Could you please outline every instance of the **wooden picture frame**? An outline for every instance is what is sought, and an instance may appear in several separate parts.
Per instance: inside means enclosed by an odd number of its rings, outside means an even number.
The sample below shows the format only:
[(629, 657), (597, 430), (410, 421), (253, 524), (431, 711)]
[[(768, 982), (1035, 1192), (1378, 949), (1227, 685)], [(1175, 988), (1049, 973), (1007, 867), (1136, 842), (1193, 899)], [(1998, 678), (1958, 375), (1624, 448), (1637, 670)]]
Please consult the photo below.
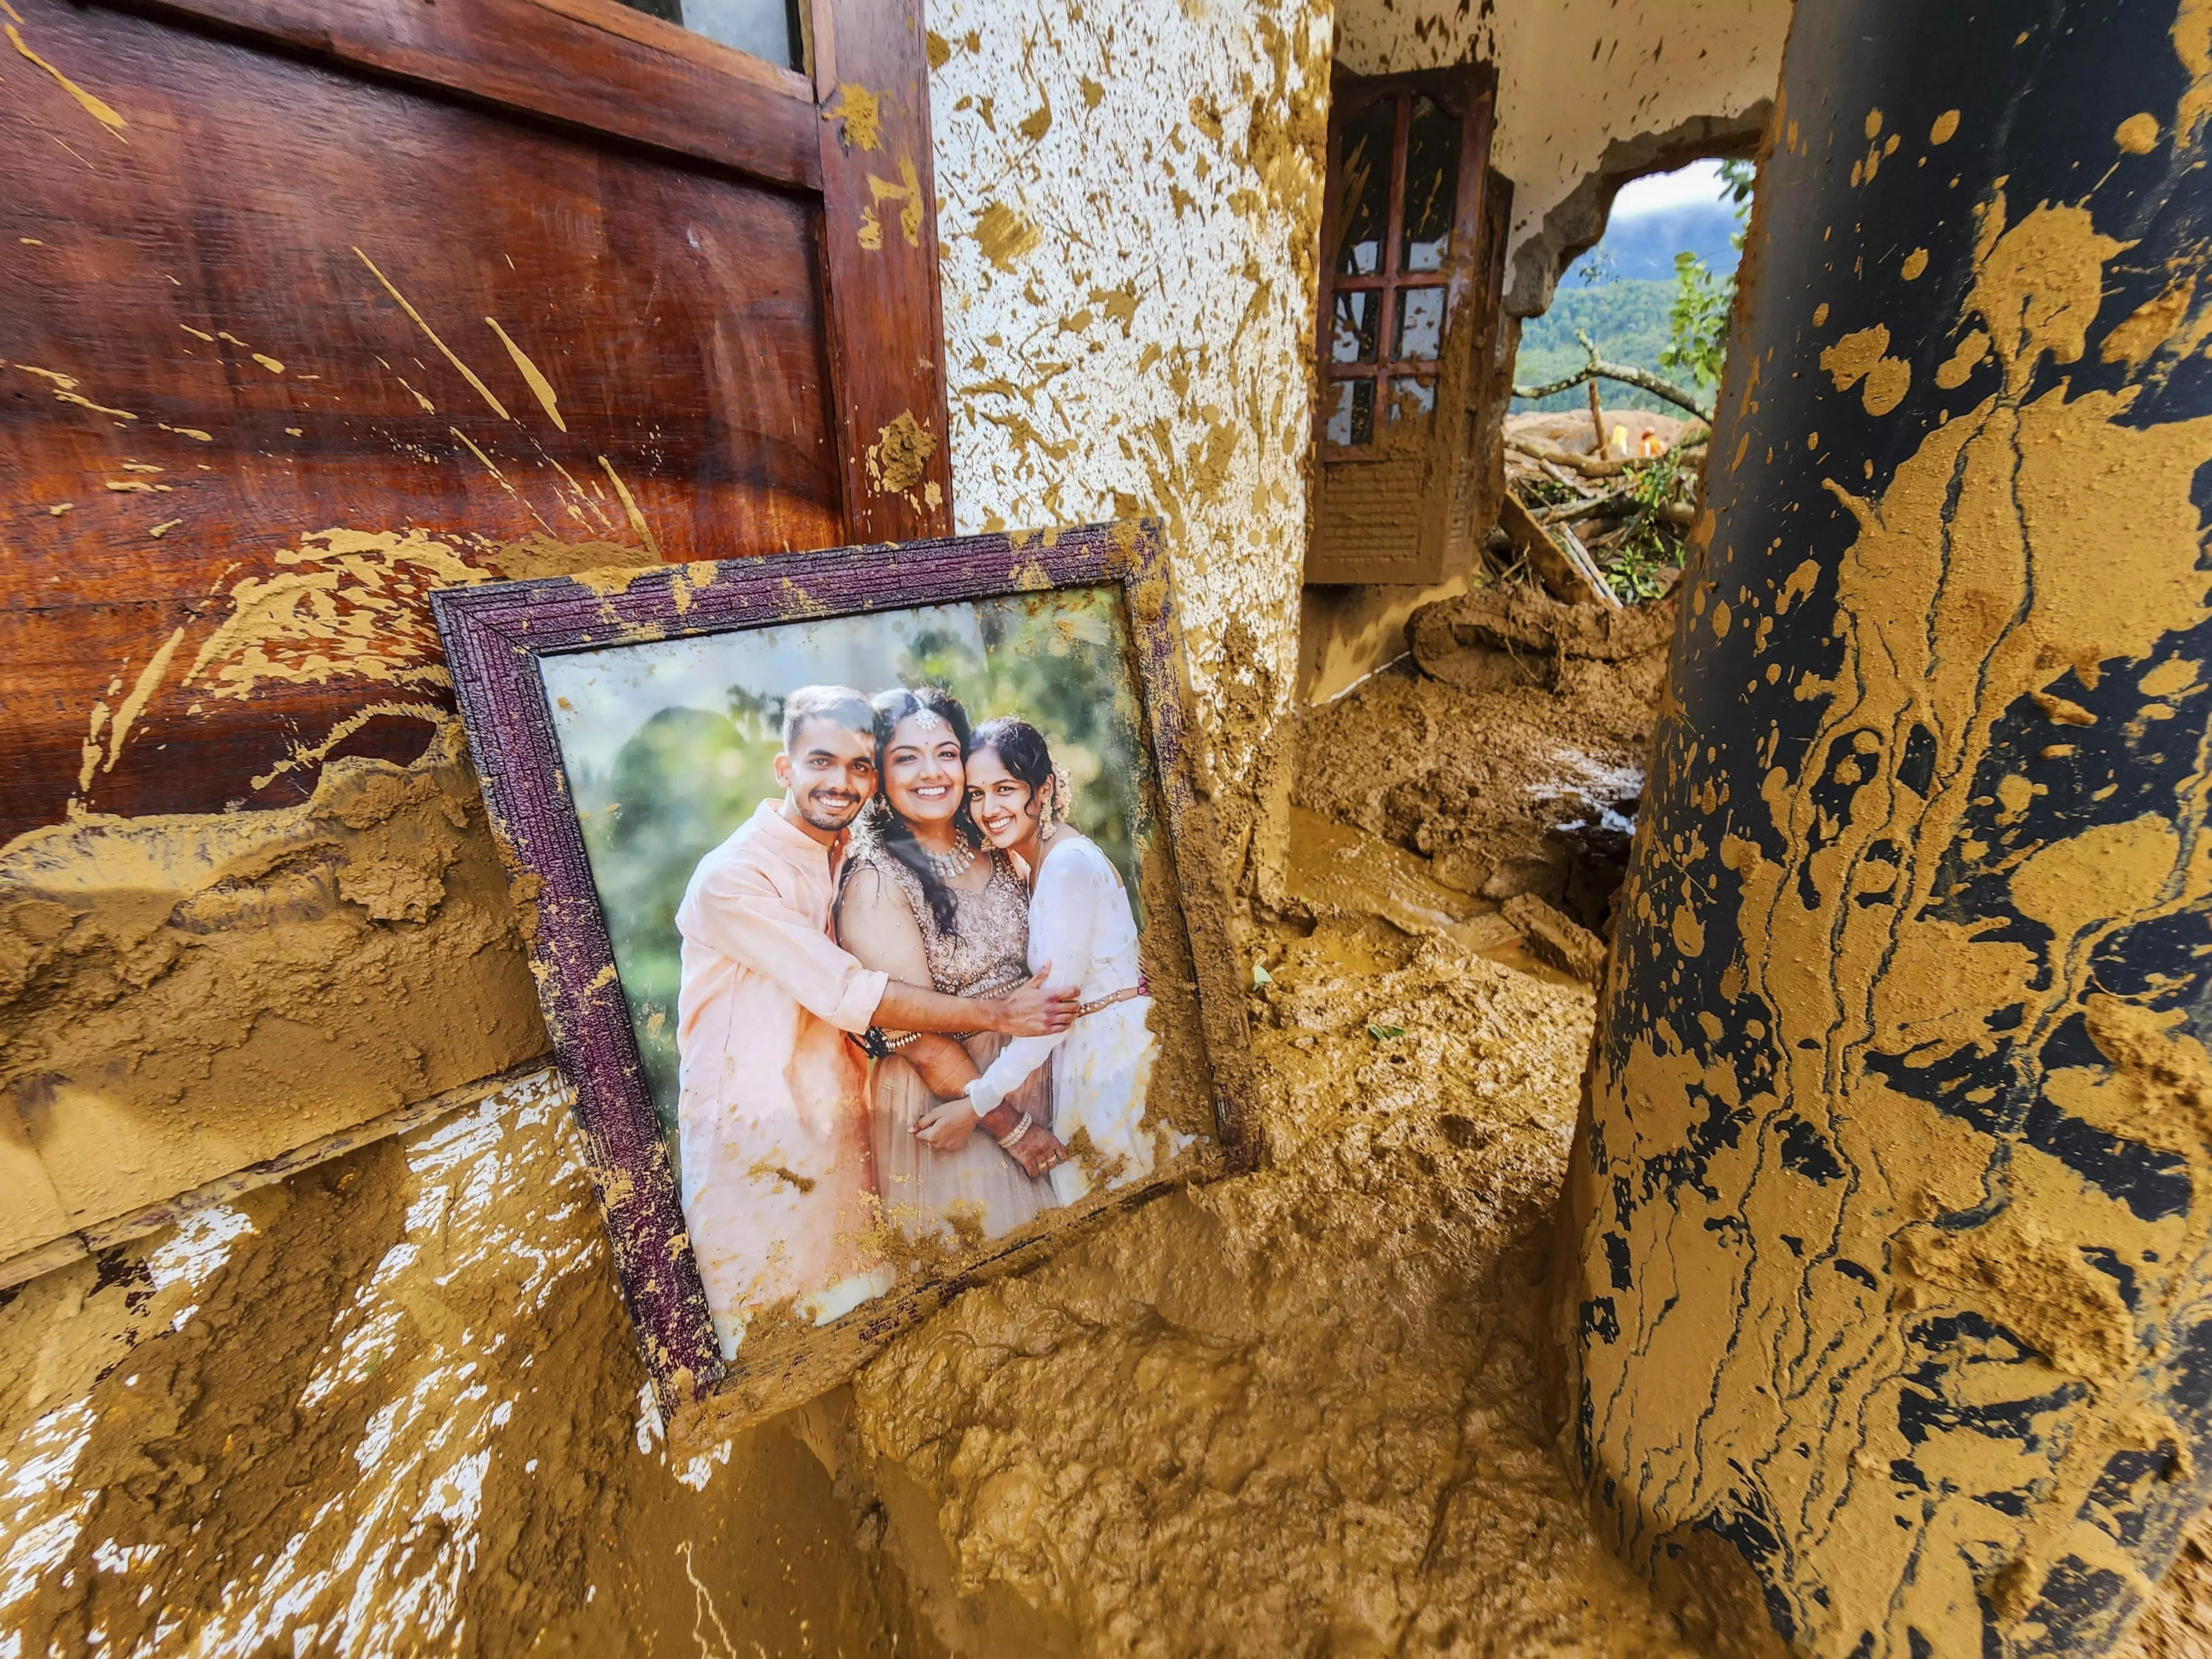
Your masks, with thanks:
[(547, 659), (719, 636), (768, 650), (773, 632), (946, 605), (1073, 604), (1109, 605), (1118, 616), (1143, 763), (1134, 769), (1146, 811), (1131, 840), (1141, 844), (1142, 961), (1151, 984), (1159, 1066), (1150, 1103), (1168, 1085), (1186, 1119), (1198, 1090), (1211, 1135), (1144, 1183), (1096, 1192), (1065, 1213), (1073, 1225), (1183, 1181), (1248, 1168), (1255, 1154), (1246, 1102), (1249, 1041), (1209, 815), (1190, 778), (1179, 627), (1155, 526), (1127, 521), (1025, 537), (995, 534), (446, 589), (431, 596), (491, 823), (509, 870), (557, 1063), (570, 1087), (624, 1296), (672, 1443), (696, 1446), (834, 1385), (884, 1342), (969, 1285), (1030, 1264), (1068, 1237), (1072, 1225), (1032, 1223), (811, 1329), (778, 1322), (725, 1360), (690, 1242), (662, 1115), (656, 1113), (561, 744), (544, 671)]

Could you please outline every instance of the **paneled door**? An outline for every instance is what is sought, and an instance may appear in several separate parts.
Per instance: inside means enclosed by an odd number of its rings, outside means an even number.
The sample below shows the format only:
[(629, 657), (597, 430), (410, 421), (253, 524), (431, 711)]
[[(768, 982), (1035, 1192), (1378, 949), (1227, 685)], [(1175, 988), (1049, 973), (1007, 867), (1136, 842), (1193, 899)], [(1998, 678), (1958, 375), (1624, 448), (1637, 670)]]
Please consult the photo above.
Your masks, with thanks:
[(650, 10), (591, 0), (0, 0), (0, 1288), (201, 1201), (343, 1150), (528, 1068), (545, 1048), (519, 930), (471, 789), (427, 595), (450, 584), (909, 538), (951, 530), (924, 40), (915, 0), (649, 0)]
[(605, 0), (186, 0), (132, 5), (11, 0), (0, 3), (0, 842), (76, 812), (143, 814), (277, 806), (304, 799), (330, 756), (414, 758), (449, 705), (422, 593), (456, 574), (716, 557), (947, 532), (951, 525), (923, 46), (915, 0), (827, 0), (802, 15), (775, 0), (652, 0), (656, 15)]

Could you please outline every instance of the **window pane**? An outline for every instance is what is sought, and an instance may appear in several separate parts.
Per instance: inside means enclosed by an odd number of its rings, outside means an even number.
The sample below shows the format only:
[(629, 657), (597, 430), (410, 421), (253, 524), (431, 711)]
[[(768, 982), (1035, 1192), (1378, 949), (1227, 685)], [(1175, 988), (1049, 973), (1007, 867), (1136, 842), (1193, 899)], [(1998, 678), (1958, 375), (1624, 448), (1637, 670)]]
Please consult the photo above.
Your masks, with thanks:
[(1397, 360), (1435, 360), (1439, 355), (1444, 312), (1445, 289), (1439, 288), (1399, 290), (1398, 298), (1397, 338), (1395, 356)]
[(706, 37), (784, 67), (803, 70), (803, 48), (796, 0), (621, 0), (633, 9), (679, 24)]
[(1382, 297), (1378, 291), (1339, 292), (1334, 297), (1331, 346), (1331, 360), (1339, 362), (1370, 362), (1376, 360), (1377, 328)]
[(1363, 447), (1372, 441), (1374, 382), (1367, 379), (1328, 382), (1324, 404), (1328, 415), (1323, 431), (1327, 443), (1340, 447)]
[(1340, 133), (1340, 150), (1336, 161), (1340, 182), (1338, 243), (1333, 267), (1339, 274), (1374, 275), (1380, 270), (1382, 241), (1386, 234), (1396, 100), (1380, 100), (1348, 122)]
[(1460, 122), (1449, 112), (1425, 95), (1413, 98), (1409, 129), (1403, 211), (1403, 242), (1400, 269), (1413, 271), (1440, 270), (1448, 254), (1458, 183)]
[(1389, 422), (1422, 419), (1432, 413), (1435, 406), (1435, 382), (1425, 379), (1401, 378), (1391, 380), (1391, 395), (1387, 417)]

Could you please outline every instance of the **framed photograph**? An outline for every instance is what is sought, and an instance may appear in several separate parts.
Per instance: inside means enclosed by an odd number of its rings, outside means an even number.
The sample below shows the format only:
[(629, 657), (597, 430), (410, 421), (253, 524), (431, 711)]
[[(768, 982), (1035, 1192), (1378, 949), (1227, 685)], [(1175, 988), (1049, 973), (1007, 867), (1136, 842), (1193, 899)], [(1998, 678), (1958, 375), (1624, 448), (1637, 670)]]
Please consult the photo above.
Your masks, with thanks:
[(1248, 1164), (1247, 1035), (1207, 816), (1188, 777), (1179, 628), (1154, 526), (1127, 522), (1024, 537), (993, 535), (452, 588), (432, 598), (491, 822), (509, 868), (557, 1061), (574, 1098), (621, 1283), (671, 1434), (691, 1444), (814, 1395), (961, 1286), (1025, 1265), (1102, 1210)]

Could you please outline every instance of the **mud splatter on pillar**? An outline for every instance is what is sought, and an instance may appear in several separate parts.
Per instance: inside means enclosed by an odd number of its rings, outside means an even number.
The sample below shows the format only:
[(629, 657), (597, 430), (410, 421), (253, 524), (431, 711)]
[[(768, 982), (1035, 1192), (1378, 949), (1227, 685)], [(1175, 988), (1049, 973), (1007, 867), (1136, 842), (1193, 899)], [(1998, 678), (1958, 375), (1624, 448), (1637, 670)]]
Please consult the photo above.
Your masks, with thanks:
[(2196, 118), (2209, 88), (2203, 28), (2167, 7), (2063, 5), (2035, 19), (1871, 1), (1798, 13), (1760, 187), (1753, 306), (1731, 353), (1707, 518), (1692, 566), (1571, 1188), (1572, 1282), (1559, 1316), (1570, 1350), (1575, 1443), (1622, 1548), (1662, 1573), (1702, 1536), (1729, 1544), (1755, 1577), (1774, 1627), (1810, 1653), (1857, 1656), (2106, 1652), (2212, 1489), (2212, 1058), (2206, 1050), (2212, 619), (2200, 465), (2212, 448), (2211, 295), (2197, 292), (2211, 209)]

